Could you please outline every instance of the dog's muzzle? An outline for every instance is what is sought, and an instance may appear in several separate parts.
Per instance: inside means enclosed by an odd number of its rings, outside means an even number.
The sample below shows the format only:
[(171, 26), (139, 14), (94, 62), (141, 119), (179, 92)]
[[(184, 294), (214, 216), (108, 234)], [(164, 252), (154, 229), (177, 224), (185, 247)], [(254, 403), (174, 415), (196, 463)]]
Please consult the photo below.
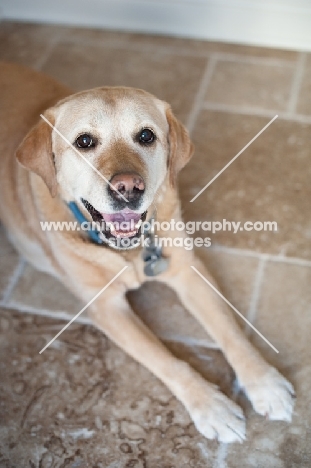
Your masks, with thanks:
[[(83, 204), (97, 224), (106, 241), (108, 242), (114, 239), (131, 239), (140, 238), (141, 234), (141, 224), (146, 220), (147, 211), (139, 213), (139, 207), (141, 204), (143, 195), (145, 192), (145, 183), (142, 177), (138, 174), (134, 172), (116, 173), (111, 179), (107, 188), (114, 212), (110, 213), (98, 212), (86, 199), (81, 199)], [(125, 248), (119, 243), (121, 248)]]
[(132, 239), (141, 237), (141, 227), (147, 216), (147, 211), (140, 213), (135, 212), (126, 207), (120, 211), (111, 214), (101, 213), (94, 208), (87, 200), (81, 199), (83, 204), (90, 214), (92, 218), (97, 224), (105, 239), (108, 241), (112, 238), (128, 238)]

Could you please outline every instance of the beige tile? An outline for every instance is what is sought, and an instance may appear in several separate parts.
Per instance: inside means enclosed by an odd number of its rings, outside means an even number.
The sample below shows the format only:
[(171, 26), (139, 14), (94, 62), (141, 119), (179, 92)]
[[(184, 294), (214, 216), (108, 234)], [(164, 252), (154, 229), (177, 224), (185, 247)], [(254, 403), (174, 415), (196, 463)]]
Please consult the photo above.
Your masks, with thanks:
[(181, 53), (192, 53), (201, 55), (215, 52), (220, 53), (229, 53), (244, 56), (267, 57), (277, 58), (292, 61), (296, 61), (298, 53), (294, 51), (258, 47), (208, 41), (183, 38), (179, 37), (125, 32), (96, 29), (82, 28), (68, 28), (66, 32), (66, 38), (71, 40), (82, 41), (92, 41), (103, 44), (109, 42), (129, 44), (129, 46), (133, 46), (152, 49), (159, 48), (164, 49), (169, 48), (173, 48)]
[(29, 24), (25, 23), (3, 22), (0, 27), (0, 60), (17, 62), (34, 68), (38, 63), (47, 53), (50, 47), (51, 41), (60, 36), (64, 30), (62, 26), (51, 25)]
[[(192, 203), (188, 203), (267, 123), (269, 119), (252, 116), (246, 116), (216, 112), (203, 111), (198, 117), (193, 137), (196, 147), (195, 156), (182, 173), (180, 179), (180, 188), (186, 220), (195, 220), (220, 221), (224, 219), (237, 222), (276, 221), (278, 225), (278, 232), (250, 231), (238, 231), (236, 235), (231, 231), (223, 231), (210, 235), (213, 244), (221, 243), (228, 246), (311, 259), (310, 238), (311, 234), (310, 211), (309, 200), (311, 196), (310, 180), (311, 172), (309, 143), (310, 139), (310, 125), (295, 123), (282, 120), (277, 120)], [(201, 232), (206, 235), (209, 231)]]
[(76, 90), (86, 89), (98, 86), (126, 86), (142, 88), (169, 102), (179, 117), (185, 121), (190, 110), (207, 60), (203, 58), (188, 57), (181, 60), (178, 56), (157, 51), (151, 54), (147, 52), (134, 52), (115, 48), (103, 47), (99, 45), (89, 46), (67, 42), (63, 42), (55, 48), (44, 67), (44, 71)]
[(199, 249), (196, 250), (197, 254), (202, 260), (217, 282), (220, 289), (224, 296), (238, 308), (243, 315), (247, 315), (253, 290), (258, 267), (258, 258), (255, 258), (213, 250), (213, 248), (207, 249)]
[(4, 231), (4, 229), (0, 224), (0, 300), (2, 300), (7, 289), (10, 283), (10, 281), (19, 261), (19, 257), (15, 250), (9, 242)]
[(220, 61), (217, 64), (207, 91), (206, 100), (213, 103), (252, 108), (271, 109), (281, 111), (286, 111), (288, 102), (295, 70), (293, 66), (284, 66), (262, 63), (245, 63), (230, 61)]
[(311, 281), (311, 268), (277, 263), (269, 263), (265, 272), (257, 319), (255, 325), (273, 344), (279, 351), (278, 355), (271, 349), (258, 337), (253, 335), (253, 341), (267, 359), (285, 374), (284, 375), (294, 384), (297, 396), (295, 410), (292, 423), (266, 421), (252, 412), (247, 404), (248, 412), (248, 441), (240, 447), (236, 445), (229, 448), (227, 463), (232, 468), (253, 466), (307, 468), (311, 463), (310, 434), (311, 402), (310, 392), (311, 378), (311, 352), (310, 337), (311, 317), (310, 313), (311, 295), (310, 285)]
[(301, 85), (297, 106), (297, 112), (301, 114), (305, 114), (310, 115), (311, 113), (311, 54), (307, 54), (305, 67)]
[(311, 325), (311, 316), (310, 312), (311, 298), (311, 267), (307, 267), (285, 264), (277, 262), (269, 262), (265, 271), (262, 288), (262, 291), (256, 323), (267, 335), (267, 338), (273, 342), (279, 351), (278, 355), (269, 350), (269, 358), (276, 364), (280, 365), (283, 363), (282, 369), (286, 370), (293, 376), (302, 370), (304, 366), (309, 366), (308, 360), (311, 356), (311, 345), (309, 337), (309, 332)]
[(84, 305), (78, 300), (57, 280), (51, 276), (33, 269), (30, 265), (27, 265), (21, 277), (12, 293), (9, 303), (11, 306), (34, 309), (40, 311), (45, 311), (66, 313), (70, 315), (76, 315)]
[[(1, 399), (0, 418), (2, 466), (40, 466), (44, 467), (85, 466), (101, 468), (110, 466), (145, 467), (177, 466), (181, 468), (192, 466), (200, 468), (213, 466), (218, 446), (216, 442), (207, 441), (197, 433), (185, 410), (160, 381), (117, 348), (95, 328), (74, 324), (50, 347), (41, 356), (38, 352), (42, 343), (52, 338), (60, 324), (51, 319), (33, 316), (19, 315), (10, 311), (2, 311), (0, 316), (1, 384), (0, 395)], [(205, 359), (200, 367), (204, 370), (212, 365)], [(220, 363), (215, 353), (209, 357)]]

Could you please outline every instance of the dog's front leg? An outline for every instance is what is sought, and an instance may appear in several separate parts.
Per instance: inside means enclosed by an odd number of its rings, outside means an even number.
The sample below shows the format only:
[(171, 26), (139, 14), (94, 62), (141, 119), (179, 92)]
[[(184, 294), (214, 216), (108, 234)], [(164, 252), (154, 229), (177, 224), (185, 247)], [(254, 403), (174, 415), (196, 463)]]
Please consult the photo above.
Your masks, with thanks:
[(241, 409), (213, 386), (205, 380), (189, 365), (173, 356), (169, 351), (145, 325), (131, 309), (123, 292), (114, 287), (109, 287), (109, 291), (105, 291), (105, 297), (97, 300), (96, 305), (90, 312), (93, 321), (106, 335), (120, 347), (159, 378), (185, 406), (198, 430), (206, 437), (211, 439), (216, 438), (223, 442), (243, 441), (245, 434), (245, 426), (244, 417)]
[(171, 272), (158, 278), (164, 281), (175, 290), (186, 307), (197, 319), (211, 336), (218, 344), (236, 373), (241, 386), (243, 387), (255, 410), (260, 414), (267, 416), (271, 419), (282, 420), (291, 420), (294, 401), (294, 391), (292, 385), (274, 368), (267, 363), (249, 342), (240, 329), (227, 305), (219, 295), (207, 284), (198, 275), (190, 266), (193, 266), (211, 283), (219, 290), (219, 289), (202, 264), (191, 252), (178, 249), (180, 251), (173, 250), (171, 258)]

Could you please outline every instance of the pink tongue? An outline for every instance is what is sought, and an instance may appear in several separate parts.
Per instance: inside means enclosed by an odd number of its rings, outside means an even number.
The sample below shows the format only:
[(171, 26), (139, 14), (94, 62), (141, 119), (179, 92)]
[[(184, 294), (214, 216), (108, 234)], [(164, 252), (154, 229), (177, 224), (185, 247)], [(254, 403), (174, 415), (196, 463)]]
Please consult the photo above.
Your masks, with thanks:
[(136, 213), (128, 209), (124, 210), (116, 213), (110, 214), (101, 213), (105, 222), (110, 223), (117, 223), (128, 222), (135, 225), (140, 219), (142, 214)]

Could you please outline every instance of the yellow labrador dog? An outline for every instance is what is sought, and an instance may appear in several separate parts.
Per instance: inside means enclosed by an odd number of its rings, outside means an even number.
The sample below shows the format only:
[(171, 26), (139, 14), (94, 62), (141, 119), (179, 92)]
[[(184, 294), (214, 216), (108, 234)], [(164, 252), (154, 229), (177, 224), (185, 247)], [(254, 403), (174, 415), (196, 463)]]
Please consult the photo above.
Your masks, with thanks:
[[(269, 365), (249, 343), (235, 322), (222, 299), (189, 267), (194, 265), (209, 281), (214, 282), (192, 251), (169, 246), (160, 251), (152, 245), (142, 250), (141, 246), (129, 248), (128, 240), (140, 237), (142, 220), (150, 220), (156, 209), (158, 221), (181, 220), (180, 205), (176, 188), (176, 176), (192, 156), (193, 148), (186, 130), (174, 116), (168, 104), (141, 90), (122, 87), (103, 87), (75, 94), (49, 77), (17, 65), (3, 63), (0, 67), (1, 118), (0, 217), (12, 242), (21, 254), (38, 269), (56, 276), (86, 304), (125, 267), (127, 267), (91, 305), (89, 311), (94, 324), (126, 352), (157, 376), (185, 406), (199, 432), (208, 438), (226, 442), (242, 441), (245, 437), (245, 422), (241, 408), (205, 380), (189, 365), (173, 356), (131, 309), (126, 299), (126, 291), (137, 287), (157, 273), (157, 280), (164, 282), (176, 291), (184, 305), (219, 345), (238, 378), (256, 412), (273, 420), (291, 420), (294, 397), (293, 387), (278, 371)], [(40, 221), (73, 221), (77, 219), (91, 221), (106, 221), (106, 227), (99, 233), (100, 243), (96, 242), (83, 230), (61, 230), (42, 231)], [(119, 226), (114, 221), (132, 222), (130, 228)], [(158, 231), (158, 235), (175, 237), (176, 233)]]

